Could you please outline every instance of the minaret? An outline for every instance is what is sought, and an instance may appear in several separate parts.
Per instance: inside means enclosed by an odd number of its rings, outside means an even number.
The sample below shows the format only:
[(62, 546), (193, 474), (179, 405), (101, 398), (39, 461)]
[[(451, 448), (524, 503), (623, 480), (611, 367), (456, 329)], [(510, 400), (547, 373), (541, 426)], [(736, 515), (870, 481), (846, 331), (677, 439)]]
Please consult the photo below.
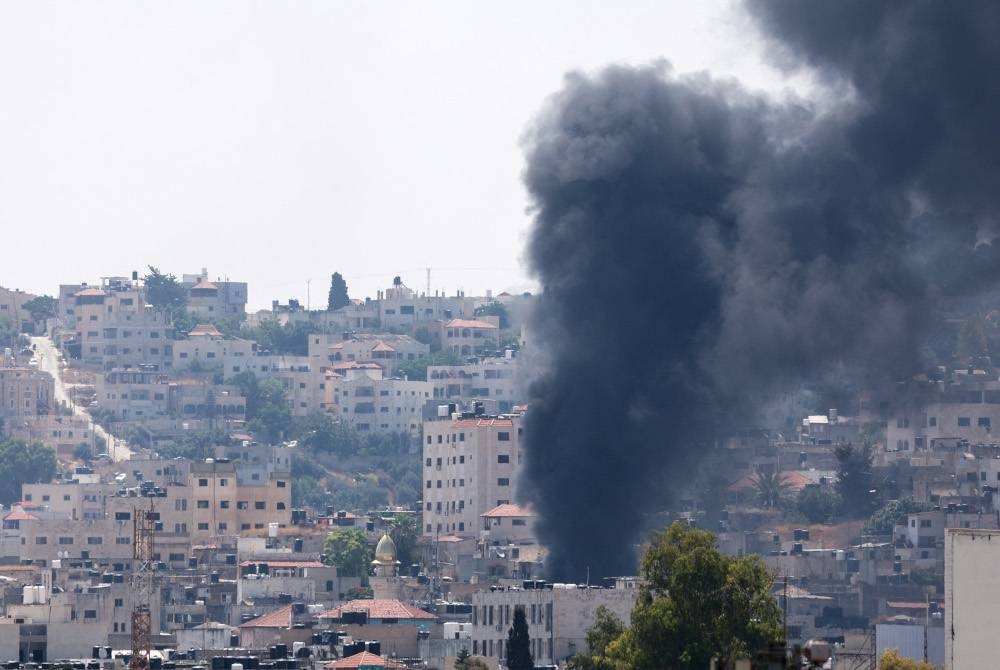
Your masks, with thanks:
[(398, 599), (401, 591), (401, 585), (398, 573), (400, 563), (396, 558), (396, 549), (395, 544), (386, 531), (376, 546), (375, 557), (371, 564), (373, 568), (374, 574), (369, 580), (373, 591), (374, 598)]

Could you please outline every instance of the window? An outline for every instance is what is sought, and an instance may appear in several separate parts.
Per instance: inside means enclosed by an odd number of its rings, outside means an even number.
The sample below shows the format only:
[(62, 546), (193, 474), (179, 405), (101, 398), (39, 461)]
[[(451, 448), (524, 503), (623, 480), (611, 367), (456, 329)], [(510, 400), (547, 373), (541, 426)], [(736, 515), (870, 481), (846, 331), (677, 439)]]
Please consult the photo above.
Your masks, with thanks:
[(228, 484), (228, 480), (224, 478), (223, 478), (221, 479), (220, 480), (220, 486), (227, 486)]
[(959, 417), (956, 424), (960, 427), (968, 427), (971, 425), (971, 421), (969, 417)]
[(61, 545), (71, 545), (75, 543), (72, 537), (63, 536), (58, 538), (58, 543)]
[(440, 489), (441, 487), (442, 489), (442, 480), (436, 480), (436, 488)]
[(114, 606), (117, 607), (122, 607), (124, 606), (124, 602), (122, 598), (115, 598), (114, 601)]
[(130, 538), (127, 536), (116, 537), (116, 545), (130, 545)]
[(505, 431), (501, 432), (497, 432), (497, 440), (500, 441), (510, 441), (510, 433)]
[(208, 523), (204, 522), (200, 523), (198, 523), (198, 530), (202, 530), (207, 531), (208, 529)]
[(465, 462), (465, 457), (464, 455), (460, 455), (459, 458), (459, 462), (460, 464), (464, 464)]
[(497, 481), (497, 485), (500, 486), (509, 486), (510, 482), (509, 478), (498, 478)]
[(432, 464), (432, 459), (430, 458), (426, 458), (425, 462), (425, 466), (430, 467)]
[(278, 480), (277, 483), (277, 487), (280, 488), (285, 488), (287, 483), (286, 481), (282, 480)]
[(935, 417), (930, 417), (929, 420), (929, 424), (932, 428), (933, 427), (937, 426), (937, 418)]
[(43, 545), (47, 544), (47, 537), (45, 536), (37, 536), (35, 539), (35, 544), (38, 545)]
[(198, 480), (198, 486), (200, 487), (204, 487), (208, 486), (208, 479), (206, 478), (202, 478)]
[(222, 532), (227, 530), (227, 523), (225, 522), (219, 522), (218, 525), (218, 531)]
[(240, 510), (247, 510), (248, 508), (248, 501), (237, 501), (237, 509)]
[(97, 614), (96, 610), (85, 610), (84, 613), (84, 618), (87, 619), (96, 619), (97, 615)]
[(279, 501), (276, 505), (276, 509), (281, 510), (287, 509), (286, 508), (286, 506), (284, 502)]
[(103, 544), (103, 537), (99, 536), (92, 536), (87, 538), (87, 545), (99, 545)]
[(500, 464), (510, 464), (510, 458), (509, 454), (501, 454), (497, 456), (497, 462)]
[(265, 510), (266, 508), (266, 502), (264, 501), (255, 501), (255, 510)]
[(977, 423), (978, 427), (984, 427), (988, 429), (991, 427), (991, 421), (990, 417), (979, 417)]
[(209, 507), (209, 501), (207, 500), (198, 500), (197, 503), (197, 508), (200, 509), (208, 509)]
[(427, 489), (431, 489), (432, 487), (432, 482), (431, 480), (427, 480), (426, 483), (426, 487)]
[(932, 527), (932, 520), (928, 519), (921, 519), (920, 522), (920, 527), (923, 528), (928, 528)]
[(222, 500), (224, 501), (220, 501), (220, 508), (223, 509), (229, 509), (230, 507), (230, 501), (226, 500)]

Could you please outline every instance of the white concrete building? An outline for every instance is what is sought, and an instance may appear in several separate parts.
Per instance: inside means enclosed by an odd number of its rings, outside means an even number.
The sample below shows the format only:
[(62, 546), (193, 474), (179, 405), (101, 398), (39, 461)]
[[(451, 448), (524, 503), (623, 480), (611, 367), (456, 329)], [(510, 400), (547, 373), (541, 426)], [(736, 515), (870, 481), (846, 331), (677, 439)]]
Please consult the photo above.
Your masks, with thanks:
[(424, 488), (424, 535), (452, 533), (461, 536), (478, 536), (482, 523), (482, 515), (513, 500), (521, 458), (520, 443), (522, 430), (520, 416), (515, 415), (491, 417), (466, 414), (427, 422), (423, 426)]
[(494, 414), (513, 412), (513, 407), (526, 401), (526, 396), (518, 358), (484, 358), (474, 363), (452, 366), (428, 366), (427, 379), (433, 386), (433, 397), (440, 401), (459, 403), (478, 400), (483, 401), (487, 412)]
[(996, 631), (993, 610), (1000, 596), (1000, 573), (995, 568), (1000, 560), (1000, 530), (947, 529), (945, 536), (945, 622), (945, 670), (956, 670), (995, 667), (997, 654)]
[(332, 378), (333, 388), (333, 407), (327, 409), (359, 431), (388, 433), (393, 432), (404, 432), (414, 436), (419, 436), (423, 420), (423, 408), (431, 400), (432, 390), (430, 383), (422, 381), (406, 381), (399, 379), (370, 379), (366, 375), (349, 379)]

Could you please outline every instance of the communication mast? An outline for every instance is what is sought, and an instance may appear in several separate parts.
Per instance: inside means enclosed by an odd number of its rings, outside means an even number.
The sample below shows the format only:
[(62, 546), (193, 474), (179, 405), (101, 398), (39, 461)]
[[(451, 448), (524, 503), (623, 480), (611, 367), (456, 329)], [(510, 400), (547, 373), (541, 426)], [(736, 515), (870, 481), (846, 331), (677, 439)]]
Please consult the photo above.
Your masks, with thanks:
[(153, 588), (154, 564), (153, 565), (154, 525), (153, 500), (149, 499), (149, 509), (144, 509), (137, 506), (133, 508), (133, 561), (131, 579), (133, 606), (131, 621), (131, 656), (128, 670), (148, 670), (150, 665), (152, 629), (151, 607)]

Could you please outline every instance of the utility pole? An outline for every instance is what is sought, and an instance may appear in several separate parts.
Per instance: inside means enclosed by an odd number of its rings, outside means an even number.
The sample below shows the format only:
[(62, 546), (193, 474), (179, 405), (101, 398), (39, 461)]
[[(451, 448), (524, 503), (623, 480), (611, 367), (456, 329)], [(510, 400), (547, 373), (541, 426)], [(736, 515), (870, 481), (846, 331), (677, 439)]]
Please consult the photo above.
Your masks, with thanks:
[(426, 290), (426, 296), (430, 298), (431, 282), (431, 268), (427, 266), (426, 271), (427, 275)]
[(150, 666), (152, 627), (151, 607), (153, 587), (154, 524), (153, 501), (150, 497), (148, 510), (137, 506), (133, 507), (133, 560), (131, 580), (133, 607), (131, 622), (131, 657), (129, 663), (129, 670), (147, 670)]

